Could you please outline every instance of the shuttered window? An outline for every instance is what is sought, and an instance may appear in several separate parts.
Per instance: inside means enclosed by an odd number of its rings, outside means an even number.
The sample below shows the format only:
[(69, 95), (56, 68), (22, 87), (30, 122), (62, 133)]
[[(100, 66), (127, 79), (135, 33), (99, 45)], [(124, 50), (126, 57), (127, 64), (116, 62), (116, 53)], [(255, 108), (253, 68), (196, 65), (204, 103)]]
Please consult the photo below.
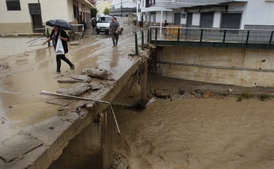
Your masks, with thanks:
[(205, 13), (201, 13), (201, 17), (200, 26), (202, 28), (212, 28), (214, 15), (214, 12), (209, 12)]
[(242, 17), (241, 13), (223, 13), (222, 15), (221, 28), (239, 29), (240, 27), (241, 19), (241, 15)]
[(6, 4), (8, 12), (9, 11), (14, 11), (21, 10), (20, 1), (21, 0), (6, 0)]

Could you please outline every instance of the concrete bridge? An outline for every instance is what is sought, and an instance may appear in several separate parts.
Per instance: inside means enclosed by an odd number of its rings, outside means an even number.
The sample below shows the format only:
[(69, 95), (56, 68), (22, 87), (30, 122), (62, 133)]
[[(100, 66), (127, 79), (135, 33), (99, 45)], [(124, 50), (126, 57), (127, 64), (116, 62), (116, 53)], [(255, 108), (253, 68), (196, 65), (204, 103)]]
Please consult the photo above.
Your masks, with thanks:
[[(76, 69), (73, 72), (66, 63), (62, 61), (61, 74), (55, 74), (55, 54), (52, 47), (48, 48), (47, 47), (34, 51), (26, 52), (22, 54), (1, 58), (0, 99), (1, 99), (0, 124), (1, 128), (0, 135), (0, 168), (11, 169), (27, 168), (31, 169), (62, 168), (84, 168), (80, 166), (84, 164), (98, 168), (108, 168), (111, 164), (111, 159), (112, 155), (107, 149), (107, 139), (106, 131), (119, 133), (119, 119), (114, 119), (115, 113), (108, 103), (117, 103), (125, 105), (133, 105), (137, 103), (146, 96), (146, 69), (141, 65), (146, 65), (146, 59), (142, 57), (128, 54), (133, 53), (134, 46), (133, 33), (125, 31), (124, 35), (120, 37), (118, 47), (112, 48), (111, 37), (103, 35), (94, 35), (92, 38), (80, 40), (80, 45), (70, 45), (69, 52), (66, 56), (75, 64)], [(107, 70), (107, 76), (103, 76), (93, 77), (90, 82), (83, 80), (83, 70), (88, 68), (98, 68), (97, 71)], [(65, 89), (68, 90), (74, 87), (78, 90), (85, 90), (85, 84), (90, 85), (88, 90), (79, 96), (74, 96), (63, 94), (56, 95), (56, 91)], [(62, 153), (66, 156), (66, 154), (73, 158), (72, 163), (68, 164), (63, 161), (55, 163), (53, 162), (59, 158)], [(76, 142), (72, 153), (66, 153), (65, 147)], [(118, 120), (117, 127), (113, 129), (108, 128), (107, 122), (113, 122)], [(40, 95), (41, 90), (44, 90), (43, 94), (50, 92), (52, 96)], [(73, 81), (77, 83), (63, 83)]]

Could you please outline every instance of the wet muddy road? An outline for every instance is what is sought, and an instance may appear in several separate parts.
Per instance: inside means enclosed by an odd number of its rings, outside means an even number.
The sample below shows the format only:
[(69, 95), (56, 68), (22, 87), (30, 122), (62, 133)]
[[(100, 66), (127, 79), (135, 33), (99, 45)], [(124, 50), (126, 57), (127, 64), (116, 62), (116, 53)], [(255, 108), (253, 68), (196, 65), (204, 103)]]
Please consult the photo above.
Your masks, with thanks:
[[(41, 90), (56, 92), (58, 88), (65, 87), (65, 84), (59, 84), (56, 79), (61, 75), (55, 73), (56, 69), (55, 53), (52, 47), (41, 46), (40, 49), (19, 53), (12, 55), (9, 54), (5, 55), (1, 54), (0, 63), (0, 123), (1, 127), (0, 136), (0, 142), (7, 138), (22, 130), (26, 127), (31, 126), (57, 115), (58, 111), (55, 106), (51, 106), (45, 103), (49, 97), (38, 95)], [(112, 49), (112, 43), (111, 36), (107, 36), (102, 34), (97, 35), (94, 29), (89, 32), (89, 38), (79, 40), (79, 45), (70, 45), (68, 54), (65, 55), (75, 64), (75, 70), (71, 71), (68, 65), (62, 61), (61, 74), (64, 75), (74, 73), (79, 73), (85, 68), (97, 67), (106, 69), (113, 72), (113, 78), (118, 78), (123, 69), (127, 69), (127, 67), (122, 65), (127, 65), (130, 60), (128, 59), (128, 55), (134, 48), (134, 42), (132, 30), (136, 28), (128, 26), (120, 37), (118, 47)], [(36, 43), (42, 43), (46, 38), (40, 39)], [(5, 37), (4, 39), (0, 39), (2, 44), (6, 41)], [(29, 42), (31, 39), (25, 39), (25, 43)], [(7, 49), (16, 48), (17, 43), (16, 45)], [(119, 69), (116, 68), (120, 65)], [(22, 50), (17, 50), (17, 52)]]

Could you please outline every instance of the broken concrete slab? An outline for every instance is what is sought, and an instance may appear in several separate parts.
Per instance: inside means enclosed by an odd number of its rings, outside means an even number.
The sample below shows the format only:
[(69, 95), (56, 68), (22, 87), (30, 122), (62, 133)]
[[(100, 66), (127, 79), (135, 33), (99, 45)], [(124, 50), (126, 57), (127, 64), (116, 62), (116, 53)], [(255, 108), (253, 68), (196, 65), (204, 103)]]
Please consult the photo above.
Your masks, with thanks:
[(32, 135), (24, 133), (20, 133), (6, 139), (0, 146), (0, 158), (1, 158), (7, 163), (8, 163), (21, 156), (35, 149), (43, 144), (43, 142), (42, 142), (36, 138), (31, 136)]

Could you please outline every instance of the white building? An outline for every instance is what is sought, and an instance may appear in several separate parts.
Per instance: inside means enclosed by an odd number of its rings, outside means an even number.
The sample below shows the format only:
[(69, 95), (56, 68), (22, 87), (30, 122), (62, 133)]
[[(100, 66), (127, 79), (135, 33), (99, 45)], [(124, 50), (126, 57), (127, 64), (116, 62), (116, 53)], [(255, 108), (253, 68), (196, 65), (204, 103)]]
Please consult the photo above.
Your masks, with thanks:
[(111, 12), (110, 10), (110, 15), (119, 16), (128, 16), (134, 13), (136, 13), (136, 7), (137, 3), (132, 0), (113, 0), (112, 3)]
[(274, 0), (141, 0), (140, 4), (141, 8), (142, 15), (145, 16), (148, 25), (161, 25), (166, 19), (169, 24), (176, 25), (191, 27), (212, 28), (238, 28), (242, 29), (246, 28), (251, 29), (274, 29), (274, 17), (273, 19), (274, 12)]
[(9, 33), (30, 33), (39, 32), (38, 28), (42, 28), (46, 21), (52, 19), (63, 19), (69, 22), (74, 23), (81, 23), (84, 18), (89, 22), (90, 14), (90, 9), (95, 7), (87, 0), (0, 0), (0, 34)]

